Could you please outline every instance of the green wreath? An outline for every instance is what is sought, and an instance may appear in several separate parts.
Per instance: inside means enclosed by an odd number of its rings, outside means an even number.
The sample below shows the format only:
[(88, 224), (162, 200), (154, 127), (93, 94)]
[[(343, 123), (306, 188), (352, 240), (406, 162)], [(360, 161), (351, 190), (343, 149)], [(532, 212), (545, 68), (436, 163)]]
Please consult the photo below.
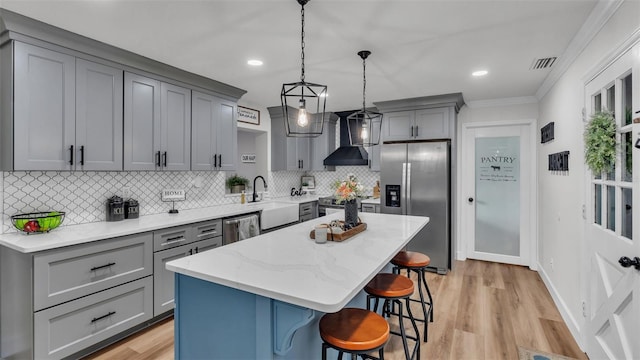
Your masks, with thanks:
[(585, 162), (592, 171), (594, 175), (600, 174), (605, 171), (610, 171), (614, 166), (616, 159), (616, 151), (617, 147), (616, 136), (617, 127), (612, 112), (604, 111), (593, 114), (591, 119), (585, 130)]

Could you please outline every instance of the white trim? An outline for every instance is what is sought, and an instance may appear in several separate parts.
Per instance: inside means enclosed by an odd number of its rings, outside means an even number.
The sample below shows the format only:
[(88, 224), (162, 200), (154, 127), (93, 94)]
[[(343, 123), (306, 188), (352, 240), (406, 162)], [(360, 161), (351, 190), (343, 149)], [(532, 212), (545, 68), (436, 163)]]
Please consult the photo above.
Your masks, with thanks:
[(560, 295), (545, 271), (543, 266), (538, 262), (537, 264), (539, 269), (538, 272), (541, 278), (548, 290), (565, 323), (566, 323), (574, 339), (582, 351), (584, 352), (584, 347), (582, 334), (582, 330), (575, 318), (571, 315), (571, 311)]
[(622, 4), (625, 0), (599, 0), (588, 17), (569, 44), (565, 51), (559, 58), (557, 62), (536, 93), (537, 99), (542, 99), (562, 76), (578, 57)]
[(525, 96), (521, 97), (514, 97), (495, 99), (468, 101), (465, 104), (470, 108), (500, 107), (507, 106), (526, 104), (538, 103), (539, 99), (534, 96)]
[(593, 80), (627, 52), (631, 50), (636, 43), (640, 42), (640, 28), (638, 28), (633, 33), (611, 52), (600, 61), (593, 67), (583, 75), (582, 79), (584, 86)]
[[(530, 247), (529, 248), (529, 269), (536, 271), (540, 268), (538, 261), (538, 243), (539, 245), (538, 232), (538, 156), (536, 143), (537, 139), (537, 119), (520, 119), (522, 120), (475, 122), (462, 124), (459, 138), (464, 139), (467, 132), (476, 128), (501, 126), (505, 127), (512, 126), (529, 126), (529, 136), (528, 140), (532, 147), (530, 154), (530, 174), (533, 178), (530, 183), (530, 194), (529, 198), (530, 210), (529, 217), (531, 221), (529, 228)], [(467, 229), (463, 226), (464, 221), (457, 221), (457, 228), (458, 238), (456, 239), (457, 249), (456, 256), (458, 260), (467, 260), (467, 243), (464, 239), (470, 239)], [(467, 196), (459, 196), (457, 200), (457, 209), (456, 214), (458, 220), (464, 218), (463, 213), (467, 200)], [(460, 155), (460, 159), (457, 171), (462, 175), (462, 166), (469, 163), (465, 157), (466, 151), (459, 151)], [(459, 176), (458, 193), (463, 195), (465, 188), (462, 183), (462, 176)]]

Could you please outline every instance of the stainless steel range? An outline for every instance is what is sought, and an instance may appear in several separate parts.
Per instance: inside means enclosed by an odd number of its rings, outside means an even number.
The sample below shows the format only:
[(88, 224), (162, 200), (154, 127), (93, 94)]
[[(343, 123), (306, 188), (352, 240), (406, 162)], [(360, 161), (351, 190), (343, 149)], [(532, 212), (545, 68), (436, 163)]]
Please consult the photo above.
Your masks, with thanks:
[[(344, 203), (337, 203), (336, 199), (332, 195), (327, 197), (318, 197), (318, 216), (323, 216), (327, 214), (326, 208), (337, 209), (344, 209)], [(363, 197), (361, 198), (357, 198), (357, 205), (359, 211), (361, 208), (361, 200), (369, 197)]]

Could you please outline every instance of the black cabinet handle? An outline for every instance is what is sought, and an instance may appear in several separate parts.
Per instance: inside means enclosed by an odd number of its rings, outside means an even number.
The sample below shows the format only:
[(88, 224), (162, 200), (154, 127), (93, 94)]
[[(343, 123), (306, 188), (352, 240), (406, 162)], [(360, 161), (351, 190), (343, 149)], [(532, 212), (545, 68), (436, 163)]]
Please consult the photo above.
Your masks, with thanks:
[(222, 156), (220, 153), (218, 156), (218, 167), (222, 167)]
[(91, 271), (95, 271), (100, 269), (110, 267), (116, 264), (115, 262), (110, 262), (112, 263), (109, 263), (105, 265), (100, 266), (91, 268)]
[(214, 163), (214, 168), (217, 168), (218, 167), (217, 162), (217, 154), (215, 154), (213, 155)]
[(80, 148), (80, 154), (81, 156), (80, 161), (80, 165), (84, 166), (84, 150), (85, 146), (83, 144)]
[(161, 166), (160, 157), (161, 152), (159, 151), (157, 151), (156, 154), (156, 166), (159, 167)]
[(163, 154), (163, 167), (167, 167), (167, 153), (166, 150)]
[(189, 255), (193, 255), (193, 249), (189, 249), (189, 253), (188, 251)]
[(198, 253), (199, 251), (198, 247), (195, 247), (195, 253)]
[(69, 164), (72, 165), (74, 164), (74, 145), (71, 145), (70, 148), (70, 159)]
[(618, 262), (619, 262), (621, 266), (626, 268), (629, 267), (634, 266), (636, 270), (640, 270), (640, 259), (639, 257), (635, 257), (631, 259), (625, 256), (624, 256), (620, 258)]
[(414, 128), (415, 127), (411, 126), (411, 137), (415, 136), (414, 135)]
[(469, 203), (473, 203), (474, 199), (473, 197), (469, 197), (468, 200)]
[(91, 321), (91, 323), (94, 323), (98, 321), (108, 317), (117, 313), (114, 311), (110, 311), (110, 312), (102, 316), (95, 318), (94, 317)]

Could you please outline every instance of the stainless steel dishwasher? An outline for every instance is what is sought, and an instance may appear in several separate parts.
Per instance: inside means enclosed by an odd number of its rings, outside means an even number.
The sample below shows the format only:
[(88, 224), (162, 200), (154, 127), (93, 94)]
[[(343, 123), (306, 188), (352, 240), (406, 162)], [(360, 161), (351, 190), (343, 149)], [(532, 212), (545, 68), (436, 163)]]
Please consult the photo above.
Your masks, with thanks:
[(223, 245), (225, 245), (254, 236), (260, 235), (259, 213), (253, 213), (249, 214), (244, 214), (240, 216), (232, 217), (223, 219)]

